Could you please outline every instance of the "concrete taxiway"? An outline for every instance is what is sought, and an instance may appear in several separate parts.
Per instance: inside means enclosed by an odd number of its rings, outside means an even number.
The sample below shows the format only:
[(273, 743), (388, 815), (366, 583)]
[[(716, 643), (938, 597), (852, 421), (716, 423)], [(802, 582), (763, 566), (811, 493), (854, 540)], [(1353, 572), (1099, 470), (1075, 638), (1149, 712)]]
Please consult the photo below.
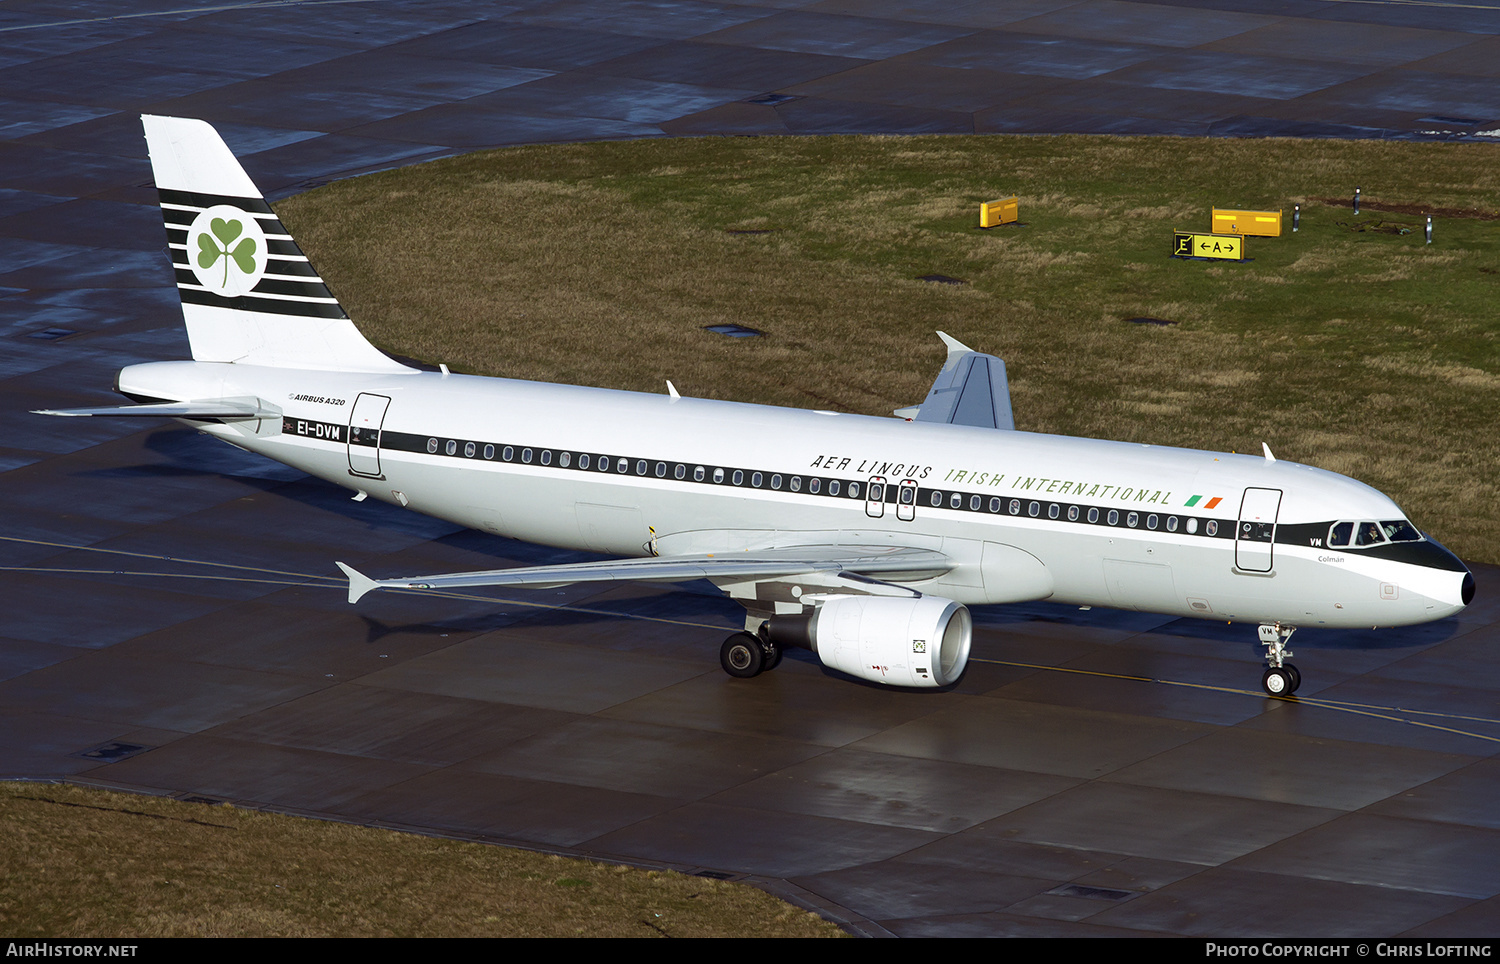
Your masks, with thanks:
[(757, 2), (316, 2), (189, 9), (149, 2), (120, 18), (85, 0), (0, 8), (0, 372), (0, 560), (6, 605), (0, 646), (0, 776), (82, 781), (752, 879), (867, 934), (1500, 936), (1500, 569), (1476, 567), (1477, 602), (1456, 619), (1391, 633), (1299, 633), (1300, 701), (1263, 698), (1253, 628), (1042, 604), (978, 610), (974, 664), (954, 693), (905, 693), (836, 678), (799, 654), (753, 682), (725, 678), (714, 653), (740, 612), (708, 588), (588, 587), (486, 596), (377, 595), (348, 607), (334, 557), (377, 574), (485, 568), (567, 558), (370, 503), (182, 429), (24, 416), (25, 410), (104, 402), (120, 366), (187, 355), (137, 115), (154, 111), (213, 121), (272, 198), (338, 177), (497, 144), (672, 134), (1005, 131), (1473, 138), (1500, 126), (1500, 6), (1251, 0), (1182, 4), (1101, 0)]

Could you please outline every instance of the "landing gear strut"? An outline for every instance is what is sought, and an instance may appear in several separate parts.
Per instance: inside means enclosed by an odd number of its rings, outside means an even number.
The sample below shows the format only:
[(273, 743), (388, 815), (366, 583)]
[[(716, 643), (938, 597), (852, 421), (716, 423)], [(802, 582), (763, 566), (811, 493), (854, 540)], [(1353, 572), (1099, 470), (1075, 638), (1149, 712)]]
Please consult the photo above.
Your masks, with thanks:
[(1285, 645), (1297, 628), (1274, 623), (1259, 625), (1260, 643), (1267, 648), (1266, 659), (1268, 665), (1262, 676), (1262, 686), (1267, 694), (1273, 696), (1287, 696), (1293, 694), (1300, 687), (1301, 677), (1297, 668), (1285, 660), (1294, 654)]
[(721, 646), (720, 657), (722, 669), (731, 676), (738, 678), (752, 678), (764, 671), (774, 669), (782, 660), (782, 648), (764, 636), (743, 632), (730, 635)]

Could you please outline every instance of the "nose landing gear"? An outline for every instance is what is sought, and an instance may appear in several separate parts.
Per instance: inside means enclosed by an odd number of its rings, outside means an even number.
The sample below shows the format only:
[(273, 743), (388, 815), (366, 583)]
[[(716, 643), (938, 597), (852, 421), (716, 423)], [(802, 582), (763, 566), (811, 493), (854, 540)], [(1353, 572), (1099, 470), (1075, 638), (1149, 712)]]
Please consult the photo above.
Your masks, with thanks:
[(1295, 666), (1285, 661), (1294, 654), (1285, 646), (1297, 627), (1282, 626), (1279, 622), (1272, 624), (1260, 624), (1259, 629), (1260, 642), (1267, 648), (1266, 659), (1268, 665), (1262, 676), (1262, 687), (1269, 696), (1290, 696), (1300, 687), (1301, 679), (1300, 673)]

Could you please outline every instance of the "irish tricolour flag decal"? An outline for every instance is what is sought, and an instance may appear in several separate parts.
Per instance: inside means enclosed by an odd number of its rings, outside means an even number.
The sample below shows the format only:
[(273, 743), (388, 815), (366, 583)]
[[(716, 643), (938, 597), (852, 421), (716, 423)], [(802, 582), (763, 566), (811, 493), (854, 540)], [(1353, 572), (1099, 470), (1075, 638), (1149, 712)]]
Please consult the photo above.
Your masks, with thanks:
[[(1201, 501), (1207, 497), (1201, 495), (1194, 495), (1185, 502), (1185, 507), (1197, 507)], [(1210, 498), (1201, 506), (1205, 509), (1213, 509), (1220, 503), (1221, 497), (1214, 496)]]

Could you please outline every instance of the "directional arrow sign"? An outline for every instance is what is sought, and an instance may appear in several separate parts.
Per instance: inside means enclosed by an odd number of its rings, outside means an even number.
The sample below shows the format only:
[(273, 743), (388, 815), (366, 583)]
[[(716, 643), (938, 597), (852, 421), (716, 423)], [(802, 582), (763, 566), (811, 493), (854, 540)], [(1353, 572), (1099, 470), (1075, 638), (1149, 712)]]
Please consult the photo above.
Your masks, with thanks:
[(1178, 231), (1174, 235), (1174, 247), (1173, 256), (1181, 258), (1199, 258), (1244, 261), (1244, 239), (1241, 235), (1191, 233)]

